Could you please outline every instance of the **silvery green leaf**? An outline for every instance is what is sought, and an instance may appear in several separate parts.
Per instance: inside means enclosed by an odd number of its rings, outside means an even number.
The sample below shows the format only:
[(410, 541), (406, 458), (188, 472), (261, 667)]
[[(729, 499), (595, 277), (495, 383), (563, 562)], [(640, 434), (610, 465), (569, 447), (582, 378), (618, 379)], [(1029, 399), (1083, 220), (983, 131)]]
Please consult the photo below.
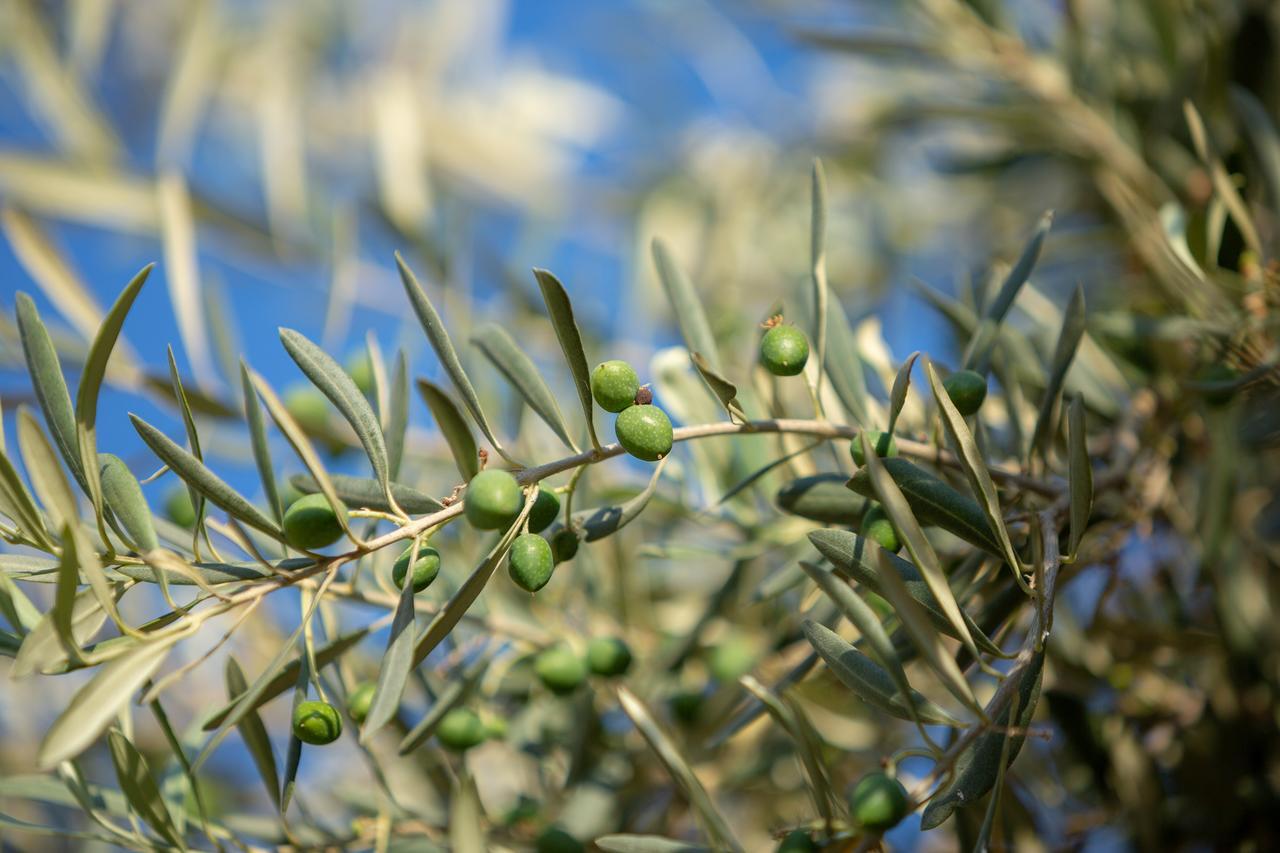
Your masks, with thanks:
[(674, 317), (689, 351), (700, 353), (708, 366), (716, 373), (720, 373), (722, 369), (717, 346), (701, 302), (692, 284), (675, 261), (665, 243), (656, 237), (652, 243), (652, 252), (656, 268), (670, 304)]
[(282, 524), (284, 511), (277, 487), (274, 469), (259, 399), (255, 391), (245, 361), (240, 361), (241, 390), (244, 414), (250, 437), (250, 443), (255, 463), (268, 505), (270, 511), (277, 524)]
[(594, 423), (594, 411), (590, 380), (590, 370), (570, 300), (562, 283), (550, 271), (534, 269), (534, 274), (540, 288), (548, 314), (573, 378), (586, 423), (592, 446), (596, 448), (601, 447)]
[[(387, 410), (384, 415), (385, 425), (384, 429), (387, 448), (389, 476), (393, 481), (398, 476), (402, 465), (409, 418), (409, 377), (407, 359), (402, 348), (396, 355), (394, 370), (386, 396), (388, 401)], [(394, 482), (391, 484), (392, 496), (399, 504)], [(407, 512), (412, 512), (408, 508), (402, 507)]]
[(1083, 290), (1078, 284), (1064, 313), (1061, 330), (1056, 344), (1044, 393), (1033, 433), (1032, 450), (1047, 455), (1051, 439), (1058, 426), (1058, 399), (1067, 373), (1085, 330), (1085, 306)]
[(1086, 442), (1087, 438), (1084, 407), (1081, 397), (1077, 396), (1071, 400), (1068, 413), (1069, 505), (1070, 530), (1068, 553), (1073, 556), (1077, 554), (1080, 542), (1087, 527), (1091, 511), (1093, 498), (1093, 473)]
[(693, 365), (708, 387), (720, 402), (734, 423), (745, 423), (749, 420), (737, 399), (738, 389), (734, 384), (714, 371), (699, 352), (691, 351), (690, 355)]
[(898, 370), (891, 389), (888, 424), (885, 431), (892, 434), (895, 428), (897, 420), (905, 404), (910, 384), (910, 373), (920, 354), (918, 351), (910, 354)]
[(472, 334), (471, 341), (506, 378), (531, 408), (569, 449), (576, 453), (579, 449), (569, 435), (556, 399), (532, 360), (518, 345), (504, 327), (494, 323), (485, 323)]
[(1017, 261), (1006, 277), (969, 343), (963, 359), (963, 367), (984, 374), (987, 370), (991, 346), (997, 336), (999, 328), (1021, 289), (1028, 279), (1038, 259), (1045, 239), (1052, 225), (1053, 211), (1047, 211), (1041, 218)]
[[(280, 783), (275, 755), (267, 730), (256, 710), (247, 710), (236, 726), (273, 803), (278, 809), (280, 804)], [(225, 678), (228, 696), (232, 701), (247, 691), (248, 685), (240, 666), (233, 657), (228, 656), (225, 668)]]
[(480, 464), (477, 445), (468, 425), (451, 397), (440, 387), (425, 379), (417, 379), (417, 385), (420, 393), (449, 447), (458, 471), (465, 482), (469, 482), (480, 470)]
[(30, 410), (23, 406), (19, 406), (16, 417), (19, 447), (32, 487), (50, 515), (56, 527), (78, 523), (78, 510), (75, 497), (52, 447)]
[(136, 549), (141, 552), (151, 551), (159, 547), (151, 512), (138, 481), (120, 458), (112, 454), (99, 453), (100, 476), (105, 504), (122, 526)]
[(32, 386), (55, 443), (76, 480), (88, 492), (81, 465), (75, 418), (70, 396), (55, 348), (32, 300), (26, 293), (18, 292), (16, 299), (16, 313), (25, 357)]
[(136, 813), (159, 835), (175, 847), (185, 851), (186, 845), (166, 805), (145, 758), (137, 749), (119, 730), (111, 729), (108, 736), (110, 752), (121, 790)]
[[(392, 511), (380, 484), (375, 480), (339, 474), (329, 474), (333, 489), (343, 504), (352, 508), (364, 508), (387, 512)], [(414, 514), (428, 514), (444, 509), (444, 505), (434, 498), (411, 487), (393, 481), (390, 486), (397, 505), (406, 512)], [(289, 481), (292, 486), (305, 495), (321, 491), (314, 477), (306, 474), (292, 475)]]
[[(1002, 548), (991, 528), (982, 507), (969, 496), (961, 493), (939, 478), (901, 457), (887, 457), (879, 461), (904, 495), (912, 511), (921, 523), (940, 527), (966, 541), (1002, 557)], [(849, 488), (866, 497), (877, 498), (865, 465), (848, 482)]]

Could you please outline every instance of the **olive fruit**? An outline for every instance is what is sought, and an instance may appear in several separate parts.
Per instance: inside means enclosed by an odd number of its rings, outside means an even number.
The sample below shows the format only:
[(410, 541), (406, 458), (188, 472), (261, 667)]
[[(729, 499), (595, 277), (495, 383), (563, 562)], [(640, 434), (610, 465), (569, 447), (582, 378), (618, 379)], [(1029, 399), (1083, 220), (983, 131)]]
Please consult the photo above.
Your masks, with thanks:
[[(892, 457), (898, 455), (898, 450), (892, 434), (879, 431), (867, 431), (865, 434), (872, 444), (878, 457)], [(851, 456), (855, 464), (860, 467), (864, 465), (866, 461), (862, 443), (862, 436), (858, 435), (851, 440), (850, 447)]]
[(591, 373), (591, 389), (593, 397), (602, 408), (609, 412), (618, 413), (633, 405), (635, 397), (640, 385), (638, 375), (629, 363), (621, 360), (611, 360), (599, 364)]
[(489, 740), (502, 740), (507, 736), (508, 730), (508, 724), (503, 718), (496, 717), (488, 717), (484, 722), (486, 737)]
[(750, 671), (756, 662), (757, 654), (751, 642), (738, 634), (730, 634), (711, 650), (707, 659), (708, 668), (713, 678), (723, 683), (733, 682)]
[(437, 725), (436, 736), (442, 745), (448, 749), (458, 752), (462, 752), (479, 745), (486, 740), (487, 734), (485, 725), (475, 712), (464, 708), (454, 708), (447, 712)]
[(297, 385), (285, 392), (283, 403), (290, 416), (308, 433), (323, 433), (328, 429), (330, 414), (330, 405), (328, 399), (317, 389), (309, 385)]
[(299, 703), (293, 711), (292, 729), (295, 736), (302, 742), (314, 745), (324, 745), (334, 742), (342, 733), (342, 722), (339, 713), (331, 704), (322, 701), (308, 700)]
[(567, 528), (560, 528), (553, 533), (550, 540), (554, 561), (557, 565), (573, 559), (579, 549), (580, 541), (578, 534), (574, 530)]
[(166, 517), (176, 525), (188, 529), (194, 527), (196, 520), (195, 509), (188, 489), (184, 485), (173, 489), (166, 497), (164, 507)]
[(760, 363), (771, 373), (778, 376), (792, 376), (800, 374), (803, 370), (809, 357), (809, 346), (806, 336), (797, 327), (786, 325), (776, 325), (765, 333), (760, 342)]
[(902, 546), (897, 532), (887, 514), (881, 506), (875, 505), (866, 511), (863, 516), (860, 529), (863, 537), (875, 542), (882, 548), (891, 552), (897, 552)]
[(696, 722), (700, 714), (703, 703), (703, 693), (698, 690), (680, 690), (671, 696), (668, 701), (673, 717), (683, 723), (691, 725)]
[(908, 792), (898, 780), (880, 772), (875, 772), (862, 777), (850, 795), (850, 812), (859, 825), (870, 831), (880, 832), (895, 826), (907, 815)]
[(514, 476), (505, 470), (489, 469), (476, 474), (469, 483), (464, 496), (464, 513), (468, 521), (477, 529), (488, 530), (506, 528), (519, 513), (523, 502), (523, 494)]
[(508, 572), (513, 581), (523, 589), (529, 592), (536, 592), (545, 586), (551, 579), (555, 564), (551, 546), (545, 538), (535, 533), (526, 533), (516, 537), (511, 546), (508, 561)]
[(983, 376), (971, 370), (960, 370), (948, 376), (943, 382), (943, 386), (954, 405), (961, 415), (969, 416), (977, 412), (985, 399), (987, 392), (987, 383)]
[(540, 489), (527, 518), (528, 529), (529, 533), (540, 533), (554, 522), (560, 510), (560, 502), (556, 495), (548, 489)]
[(349, 694), (347, 704), (348, 713), (356, 723), (363, 724), (371, 707), (376, 690), (375, 682), (364, 682), (359, 685)]
[(284, 515), (283, 526), (286, 539), (289, 545), (302, 550), (315, 550), (333, 544), (343, 535), (344, 530), (326, 497), (322, 494), (317, 493), (302, 497), (291, 505)]
[(586, 849), (583, 844), (567, 832), (556, 826), (550, 826), (537, 836), (534, 847), (535, 853), (582, 853)]
[(618, 441), (629, 454), (644, 461), (656, 461), (669, 454), (673, 441), (673, 430), (670, 420), (664, 411), (655, 405), (633, 405), (618, 415), (615, 424), (615, 430)]
[(346, 363), (345, 370), (360, 392), (367, 397), (372, 395), (374, 391), (374, 374), (372, 362), (368, 355), (364, 353), (357, 353)]
[(544, 685), (557, 695), (565, 695), (577, 689), (586, 679), (587, 669), (582, 659), (565, 647), (553, 647), (543, 651), (537, 656), (534, 666), (535, 673)]
[[(412, 585), (415, 593), (419, 593), (426, 589), (437, 577), (441, 564), (440, 554), (435, 548), (420, 544), (417, 549), (417, 558), (413, 565)], [(403, 588), (410, 561), (413, 557), (414, 546), (410, 545), (396, 560), (393, 566), (392, 576), (396, 587)]]
[(622, 676), (629, 668), (633, 659), (630, 650), (625, 642), (615, 637), (596, 637), (589, 642), (586, 655), (588, 667), (593, 674), (606, 677)]
[(810, 853), (819, 849), (808, 832), (798, 829), (787, 834), (775, 849), (775, 853)]

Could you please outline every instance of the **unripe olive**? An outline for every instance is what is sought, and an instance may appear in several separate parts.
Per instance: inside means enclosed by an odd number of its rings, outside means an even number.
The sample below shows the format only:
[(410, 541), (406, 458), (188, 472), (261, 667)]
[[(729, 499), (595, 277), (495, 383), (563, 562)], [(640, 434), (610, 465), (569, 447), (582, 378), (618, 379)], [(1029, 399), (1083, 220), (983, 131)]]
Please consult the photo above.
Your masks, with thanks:
[(475, 712), (464, 708), (454, 708), (447, 712), (441, 720), (436, 729), (436, 737), (445, 748), (458, 752), (462, 752), (479, 745), (486, 740), (487, 734), (485, 725)]
[(324, 745), (334, 742), (342, 733), (342, 722), (338, 710), (327, 702), (308, 700), (299, 703), (294, 710), (292, 724), (293, 733), (302, 742), (314, 745)]
[(943, 382), (944, 389), (961, 415), (969, 416), (977, 412), (985, 399), (987, 392), (987, 383), (983, 376), (971, 370), (960, 370), (948, 376)]
[(551, 579), (555, 565), (552, 548), (546, 539), (536, 533), (526, 533), (516, 537), (511, 546), (508, 561), (509, 575), (516, 584), (528, 592), (536, 592), (545, 586)]
[(636, 372), (629, 363), (621, 360), (611, 360), (599, 364), (593, 371), (591, 377), (591, 388), (593, 397), (602, 408), (609, 412), (618, 413), (632, 405), (640, 383)]
[(760, 363), (771, 373), (778, 376), (793, 376), (802, 373), (809, 356), (809, 346), (806, 336), (797, 327), (786, 325), (777, 325), (767, 331), (761, 339), (760, 348)]
[(560, 508), (560, 501), (552, 491), (544, 488), (539, 490), (537, 497), (527, 519), (529, 533), (540, 533), (552, 524), (557, 518)]
[(303, 430), (309, 433), (324, 433), (328, 428), (330, 416), (330, 404), (324, 394), (311, 385), (298, 385), (286, 391), (283, 402), (287, 411)]
[(606, 677), (615, 677), (624, 674), (629, 668), (632, 662), (632, 655), (626, 643), (617, 637), (596, 637), (589, 642), (586, 655), (588, 667), (593, 674)]
[(757, 654), (753, 644), (745, 638), (737, 634), (730, 634), (710, 651), (707, 660), (708, 668), (713, 678), (723, 683), (735, 682), (739, 678), (749, 672), (756, 662)]
[(547, 688), (558, 695), (563, 695), (573, 692), (585, 681), (587, 673), (586, 665), (580, 658), (566, 647), (552, 647), (541, 652), (536, 659), (534, 667), (536, 675)]
[(789, 833), (782, 840), (776, 849), (775, 853), (810, 853), (819, 849), (808, 832), (798, 829)]
[(663, 410), (653, 405), (633, 405), (619, 414), (615, 422), (615, 430), (618, 441), (629, 454), (644, 461), (656, 461), (669, 454), (673, 441), (673, 429), (669, 418)]
[(861, 523), (861, 535), (865, 538), (875, 542), (882, 548), (891, 552), (897, 552), (902, 546), (896, 530), (882, 506), (874, 505), (864, 513)]
[(372, 395), (374, 391), (374, 374), (372, 361), (366, 353), (358, 353), (346, 362), (345, 370), (362, 394), (367, 397)]
[(523, 502), (523, 494), (515, 477), (505, 470), (489, 469), (476, 474), (469, 483), (464, 498), (464, 513), (468, 521), (478, 529), (487, 530), (507, 528), (519, 513)]
[(668, 701), (673, 717), (680, 722), (691, 725), (696, 722), (703, 704), (703, 692), (696, 690), (681, 690), (671, 696)]
[[(899, 455), (893, 434), (880, 431), (867, 431), (865, 434), (872, 444), (878, 457), (891, 457)], [(858, 435), (851, 440), (850, 447), (851, 456), (855, 464), (860, 467), (866, 463), (862, 442), (862, 436)]]
[(195, 509), (188, 489), (184, 486), (179, 486), (170, 491), (165, 500), (164, 508), (166, 517), (175, 524), (181, 527), (190, 529), (195, 526), (196, 520)]
[(314, 550), (326, 547), (337, 541), (345, 532), (324, 494), (317, 493), (305, 496), (292, 504), (286, 512), (283, 519), (283, 527), (286, 539), (289, 545), (302, 550)]
[(286, 511), (296, 502), (307, 495), (297, 488), (289, 478), (281, 478), (283, 481), (279, 487), (278, 494), (282, 508)]
[(564, 830), (554, 825), (544, 830), (535, 840), (535, 853), (582, 853), (586, 849), (582, 843)]
[(505, 738), (508, 732), (508, 725), (506, 721), (499, 717), (489, 717), (484, 720), (486, 739), (491, 740), (501, 740)]
[(363, 682), (354, 689), (348, 696), (348, 713), (356, 723), (363, 724), (371, 707), (376, 690), (376, 684), (372, 682)]
[(880, 772), (865, 775), (856, 786), (850, 796), (850, 812), (860, 826), (874, 832), (881, 832), (895, 826), (907, 815), (908, 792), (898, 780)]
[[(441, 566), (441, 556), (435, 548), (424, 545), (417, 547), (418, 556), (413, 565), (413, 574), (412, 583), (414, 592), (419, 593), (426, 589), (437, 577)], [(393, 565), (392, 577), (396, 587), (402, 590), (410, 562), (413, 556), (414, 547), (410, 545), (397, 559)]]
[(553, 533), (550, 540), (551, 547), (555, 563), (559, 564), (573, 559), (579, 549), (580, 541), (577, 531), (567, 528), (560, 528)]

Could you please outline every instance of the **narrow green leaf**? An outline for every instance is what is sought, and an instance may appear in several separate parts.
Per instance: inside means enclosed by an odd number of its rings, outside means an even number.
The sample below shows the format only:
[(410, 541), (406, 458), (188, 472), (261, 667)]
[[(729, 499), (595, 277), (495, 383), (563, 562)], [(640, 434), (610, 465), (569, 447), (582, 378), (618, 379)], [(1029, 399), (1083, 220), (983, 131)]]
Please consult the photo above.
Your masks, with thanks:
[(813, 620), (806, 620), (801, 624), (806, 638), (837, 679), (867, 703), (896, 718), (913, 721), (913, 712), (922, 722), (940, 725), (959, 726), (956, 720), (921, 694), (913, 690), (910, 694), (910, 702), (906, 701), (888, 672), (868, 656), (860, 652), (833, 632)]
[(512, 338), (505, 328), (494, 323), (485, 323), (471, 335), (471, 341), (506, 378), (531, 408), (569, 449), (576, 453), (580, 450), (568, 432), (554, 394), (548, 386), (534, 363)]
[(702, 304), (692, 284), (674, 260), (664, 242), (659, 237), (652, 241), (652, 253), (658, 274), (665, 291), (675, 319), (688, 349), (700, 354), (713, 371), (720, 373), (722, 369), (718, 349)]
[(866, 498), (852, 492), (846, 486), (846, 476), (832, 471), (792, 480), (780, 488), (775, 497), (776, 503), (785, 512), (825, 524), (856, 525), (869, 503)]
[(1032, 451), (1047, 454), (1051, 438), (1057, 430), (1058, 422), (1057, 414), (1059, 397), (1068, 370), (1075, 356), (1076, 350), (1085, 331), (1086, 320), (1083, 288), (1078, 284), (1066, 309), (1051, 364), (1048, 379), (1033, 432)]
[[(978, 499), (989, 528), (996, 533), (1001, 555), (1011, 568), (1017, 580), (1021, 582), (1021, 564), (1009, 536), (998, 494), (984, 458), (964, 419), (943, 387), (939, 378), (931, 363), (926, 363), (926, 372), (946, 430), (956, 448), (961, 465), (973, 493)], [(915, 559), (918, 566), (921, 560)]]
[(141, 439), (174, 473), (208, 500), (242, 522), (279, 540), (283, 540), (283, 534), (278, 525), (266, 516), (189, 452), (179, 446), (158, 430), (131, 412), (129, 416)]
[(598, 837), (594, 842), (595, 846), (607, 853), (712, 853), (712, 848), (688, 843), (653, 835), (616, 834)]
[(99, 631), (108, 618), (91, 588), (77, 592), (78, 566), (74, 560), (74, 553), (68, 560), (64, 551), (64, 562), (59, 574), (59, 583), (54, 605), (28, 633), (10, 672), (15, 679), (35, 672), (46, 673), (59, 671), (70, 660), (80, 661), (80, 646)]
[(0, 452), (0, 514), (6, 515), (18, 526), (22, 533), (46, 551), (54, 552), (56, 549), (51, 539), (40, 511), (11, 461), (5, 453)]
[(241, 391), (245, 420), (249, 431), (251, 447), (255, 463), (268, 505), (270, 511), (277, 524), (282, 524), (284, 508), (278, 490), (264, 421), (259, 400), (253, 386), (247, 366), (243, 360), (240, 363)]
[(669, 456), (663, 459), (656, 465), (644, 490), (621, 504), (603, 507), (574, 514), (574, 522), (583, 532), (583, 539), (588, 542), (596, 541), (614, 533), (634, 520), (645, 508), (655, 492)]
[[(917, 519), (923, 524), (941, 527), (968, 542), (1003, 557), (1001, 545), (991, 529), (984, 510), (972, 498), (961, 493), (942, 480), (901, 457), (888, 457), (879, 461), (901, 490)], [(866, 497), (877, 498), (865, 465), (848, 482), (849, 488)]]
[[(412, 671), (415, 640), (415, 608), (414, 571), (406, 571), (386, 648), (381, 660), (373, 699), (360, 733), (360, 742), (368, 744), (372, 738), (397, 713), (409, 676)], [(415, 542), (409, 563), (412, 567), (416, 562), (419, 543)]]
[(539, 285), (548, 314), (573, 378), (585, 419), (592, 446), (597, 449), (601, 447), (594, 423), (594, 410), (590, 382), (590, 370), (570, 300), (562, 283), (548, 271), (534, 268), (534, 275)]
[(991, 347), (998, 334), (1000, 326), (1022, 287), (1027, 281), (1038, 259), (1045, 239), (1052, 225), (1053, 211), (1047, 211), (1041, 218), (1018, 260), (1008, 274), (969, 343), (963, 359), (963, 367), (982, 373), (987, 372)]
[[(386, 397), (388, 401), (387, 410), (384, 414), (384, 431), (387, 448), (389, 477), (393, 480), (398, 477), (402, 465), (409, 418), (409, 375), (407, 358), (402, 348), (397, 352), (394, 371)], [(396, 484), (391, 482), (392, 497), (399, 503), (396, 493)], [(402, 506), (407, 513), (415, 511)]]
[(48, 427), (63, 458), (75, 478), (87, 492), (87, 487), (82, 468), (74, 414), (69, 393), (56, 350), (34, 303), (26, 293), (18, 292), (16, 299), (16, 314), (25, 357), (32, 386)]
[(478, 451), (477, 445), (468, 425), (450, 396), (441, 388), (428, 380), (419, 378), (417, 384), (420, 394), (445, 438), (456, 466), (464, 481), (469, 482), (480, 470)]
[(461, 396), (464, 404), (479, 428), (497, 452), (508, 458), (502, 446), (495, 436), (481, 408), (479, 399), (461, 363), (444, 324), (411, 270), (397, 252), (396, 260), (404, 288), (434, 351)]
[[(8, 571), (12, 564), (3, 566), (6, 571), (0, 571), (0, 612), (20, 637), (24, 637), (39, 624), (42, 614), (20, 588), (15, 584)], [(12, 555), (4, 555), (6, 564)], [(52, 569), (56, 572), (57, 566), (55, 562)], [(41, 561), (46, 567), (49, 561)]]
[(910, 374), (920, 354), (917, 350), (911, 354), (903, 363), (895, 377), (891, 390), (888, 423), (885, 432), (893, 434), (897, 420), (905, 403), (910, 384)]
[(88, 493), (97, 515), (102, 518), (102, 495), (97, 465), (88, 463), (97, 461), (96, 430), (98, 398), (111, 354), (132, 304), (155, 264), (148, 264), (128, 283), (104, 318), (102, 325), (91, 345), (82, 370), (75, 403), (79, 458), (85, 461), (82, 468), (88, 488)]
[(843, 307), (838, 299), (830, 301), (828, 308), (827, 354), (824, 363), (824, 369), (841, 402), (855, 424), (866, 427), (870, 420), (866, 402), (868, 395), (862, 358), (852, 329)]
[(1069, 474), (1069, 517), (1070, 521), (1069, 544), (1069, 553), (1073, 558), (1078, 552), (1079, 544), (1088, 525), (1093, 499), (1093, 475), (1086, 442), (1087, 437), (1084, 406), (1081, 398), (1078, 394), (1071, 401), (1068, 412)]
[[(1013, 738), (1006, 732), (1003, 742), (997, 768), (997, 775), (984, 817), (976, 839), (972, 848), (975, 853), (986, 853), (989, 849), (989, 842), (995, 819), (1000, 803), (1006, 769), (1009, 762), (1009, 755)], [(1010, 718), (1015, 720), (1019, 718), (1018, 697), (1015, 693), (1010, 706)]]
[(450, 849), (456, 853), (484, 853), (488, 849), (481, 820), (482, 814), (478, 791), (471, 775), (464, 770), (455, 783), (450, 801), (449, 830)]
[(769, 714), (795, 743), (797, 752), (808, 779), (811, 796), (819, 815), (829, 826), (835, 817), (834, 806), (835, 799), (823, 760), (800, 730), (800, 726), (793, 711), (767, 688), (752, 676), (746, 675), (739, 679), (740, 683), (762, 703)]
[[(376, 480), (339, 474), (329, 474), (331, 483), (342, 504), (352, 508), (364, 508), (385, 511), (392, 510), (379, 484)], [(425, 514), (443, 510), (445, 506), (435, 499), (409, 486), (392, 482), (391, 491), (397, 505), (407, 512), (413, 514)], [(298, 474), (290, 477), (290, 484), (306, 495), (321, 491), (314, 477), (304, 474)]]
[(738, 389), (734, 384), (712, 369), (703, 356), (698, 351), (691, 351), (690, 355), (693, 365), (703, 380), (725, 409), (734, 423), (745, 423), (749, 420), (737, 398)]
[(57, 527), (78, 523), (78, 510), (75, 497), (52, 447), (31, 411), (26, 406), (19, 406), (16, 418), (19, 448), (33, 488)]
[(820, 384), (825, 364), (827, 345), (829, 291), (827, 279), (825, 238), (827, 227), (826, 188), (825, 172), (820, 159), (815, 158), (812, 165), (811, 186), (811, 259), (810, 270), (813, 290), (814, 313), (812, 334), (815, 344), (818, 383)]
[(619, 687), (617, 691), (621, 707), (688, 799), (716, 849), (740, 850), (741, 847), (707, 791), (675, 744), (654, 719), (643, 703), (627, 687)]
[(133, 546), (140, 552), (152, 551), (160, 546), (154, 529), (152, 512), (146, 501), (139, 482), (121, 459), (114, 454), (99, 453), (100, 475), (105, 503), (127, 533)]
[(487, 669), (489, 658), (483, 655), (464, 667), (459, 675), (450, 677), (447, 685), (436, 696), (427, 713), (401, 740), (398, 749), (399, 755), (405, 755), (417, 749), (429, 741), (434, 734), (440, 722), (448, 712), (465, 700)]
[[(182, 380), (172, 346), (166, 346), (170, 388), (180, 411), (192, 456), (198, 461), (203, 462), (203, 454), (197, 428), (189, 398)], [(193, 548), (197, 548), (200, 535), (204, 528), (206, 509), (204, 496), (188, 484), (196, 521), (193, 537)]]
[(79, 754), (97, 738), (127, 701), (158, 669), (172, 645), (172, 640), (139, 644), (136, 648), (104, 665), (70, 700), (66, 709), (55, 721), (40, 745), (37, 755), (37, 764), (45, 770)]
[[(242, 717), (236, 726), (273, 803), (278, 810), (280, 805), (280, 784), (276, 759), (267, 730), (261, 718), (255, 710), (249, 709)], [(241, 668), (234, 658), (229, 656), (225, 668), (225, 680), (229, 699), (233, 701), (249, 688)]]
[(181, 834), (177, 829), (144, 757), (120, 731), (112, 729), (108, 734), (110, 752), (121, 790), (134, 810), (159, 836), (180, 849), (185, 850), (186, 846)]
[[(253, 582), (274, 578), (275, 574), (256, 562), (228, 563), (214, 562), (198, 562), (186, 566), (186, 571), (179, 569), (172, 561), (157, 561), (155, 565), (165, 573), (167, 582), (176, 585), (196, 585), (204, 588), (219, 584)], [(116, 573), (140, 582), (155, 582), (155, 568), (129, 565), (122, 565), (113, 569)], [(310, 558), (301, 557), (278, 561), (271, 566), (282, 571), (297, 571), (315, 565)]]
[(281, 328), (278, 333), (286, 351), (311, 382), (331, 401), (351, 426), (364, 448), (376, 478), (387, 488), (389, 469), (385, 440), (379, 423), (367, 399), (351, 378), (335, 360), (303, 335), (291, 329)]

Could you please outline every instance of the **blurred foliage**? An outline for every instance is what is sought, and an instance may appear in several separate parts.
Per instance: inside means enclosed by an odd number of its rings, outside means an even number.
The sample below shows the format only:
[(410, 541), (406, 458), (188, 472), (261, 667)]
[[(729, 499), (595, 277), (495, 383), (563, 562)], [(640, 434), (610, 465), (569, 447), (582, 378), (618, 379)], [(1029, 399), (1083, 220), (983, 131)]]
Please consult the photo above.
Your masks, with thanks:
[[(1280, 781), (1275, 567), (1280, 550), (1277, 300), (1280, 296), (1280, 8), (1260, 0), (1048, 4), (949, 0), (883, 4), (752, 4), (747, 15), (811, 62), (808, 120), (761, 131), (710, 119), (674, 131), (676, 155), (602, 189), (580, 178), (581, 160), (632, 108), (594, 85), (503, 54), (503, 4), (10, 2), (0, 6), (0, 64), (46, 147), (0, 139), (0, 227), (30, 281), (6, 290), (0, 356), (20, 384), (5, 393), (0, 493), (0, 667), (14, 678), (0, 697), (0, 840), (19, 846), (170, 848), (753, 850), (808, 841), (825, 849), (1275, 848)], [(633, 43), (664, 27), (708, 89), (781, 110), (742, 19), (710, 3), (628, 7)], [(233, 284), (208, 273), (212, 254), (278, 278), (324, 278), (324, 329), (280, 332), (288, 389), (245, 359)], [(619, 458), (610, 416), (591, 402), (589, 368), (627, 357), (676, 425), (674, 450), (651, 467)], [(616, 294), (564, 271), (524, 274), (513, 259), (555, 252), (544, 231), (576, 203), (631, 232)], [(142, 242), (145, 266), (109, 307), (66, 245), (79, 226)], [(757, 364), (761, 323), (779, 313), (809, 338), (804, 375), (774, 377)], [(133, 298), (164, 278), (173, 329), (138, 326)], [(962, 368), (984, 376), (989, 391), (975, 416), (942, 388)], [(897, 557), (858, 535), (869, 509), (896, 534)], [(127, 338), (172, 340), (168, 364), (148, 364)], [(511, 255), (495, 246), (493, 209), (520, 221)], [(398, 340), (353, 327), (365, 311), (394, 321)], [(439, 573), (418, 593), (409, 565), (439, 554)], [(875, 456), (873, 431), (893, 432), (897, 455)], [(524, 488), (519, 517), (500, 505)]]

